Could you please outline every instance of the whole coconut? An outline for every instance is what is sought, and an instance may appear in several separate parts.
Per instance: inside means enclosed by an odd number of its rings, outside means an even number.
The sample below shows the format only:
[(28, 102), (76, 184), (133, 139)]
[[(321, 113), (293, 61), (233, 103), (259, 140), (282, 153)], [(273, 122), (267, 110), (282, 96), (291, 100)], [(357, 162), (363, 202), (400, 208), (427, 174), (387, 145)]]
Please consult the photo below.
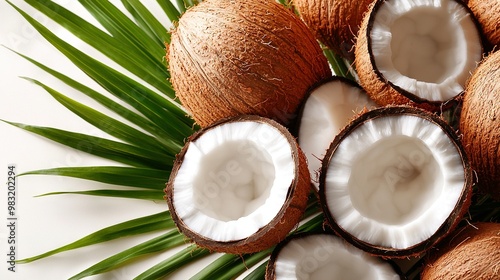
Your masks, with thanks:
[(310, 87), (317, 82), (332, 75), (329, 65), (318, 43), (308, 28), (293, 12), (275, 1), (265, 0), (243, 1), (219, 0), (207, 0), (188, 10), (180, 19), (175, 30), (173, 30), (167, 54), (172, 84), (180, 101), (200, 126), (205, 127), (221, 119), (246, 114), (252, 114), (270, 118), (287, 125), (295, 116), (296, 110)]
[(422, 272), (421, 280), (487, 280), (500, 279), (500, 224), (496, 223), (477, 223), (458, 230), (453, 234), (451, 234), (449, 239), (442, 242), (440, 247), (433, 250), (428, 253), (428, 258)]
[(478, 21), (482, 31), (486, 39), (490, 45), (489, 48), (494, 47), (500, 45), (500, 0), (469, 0), (468, 5), (471, 10)]
[(489, 193), (496, 199), (500, 199), (500, 83), (500, 52), (496, 51), (485, 58), (472, 75), (466, 86), (460, 120), (460, 130), (463, 136), (462, 140), (465, 149), (470, 159), (473, 169), (477, 172), (479, 188), (483, 191)]
[(367, 11), (372, 0), (360, 0), (356, 1), (336, 0), (297, 0), (292, 2), (303, 20), (313, 32), (318, 40), (328, 47), (337, 54), (350, 60), (354, 60), (354, 48), (356, 37), (364, 15)]

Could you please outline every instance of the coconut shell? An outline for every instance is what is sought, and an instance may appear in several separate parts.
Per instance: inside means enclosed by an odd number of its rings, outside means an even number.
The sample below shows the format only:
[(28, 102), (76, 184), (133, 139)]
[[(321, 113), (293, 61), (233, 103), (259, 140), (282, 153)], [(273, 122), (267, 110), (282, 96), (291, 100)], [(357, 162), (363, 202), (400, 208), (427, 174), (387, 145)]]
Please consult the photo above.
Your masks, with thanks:
[(421, 280), (487, 280), (500, 279), (500, 223), (476, 223), (459, 229), (452, 234), (437, 247), (429, 252), (421, 276)]
[(311, 85), (331, 75), (329, 65), (318, 43), (306, 25), (290, 10), (275, 1), (261, 0), (249, 1), (207, 0), (190, 9), (180, 18), (176, 28), (172, 32), (171, 41), (167, 51), (167, 58), (173, 87), (182, 104), (192, 115), (194, 119), (200, 126), (205, 127), (221, 119), (246, 114), (258, 115), (270, 118), (286, 125), (295, 117), (296, 110)]
[[(181, 151), (177, 156), (168, 182), (165, 189), (165, 197), (173, 220), (181, 233), (198, 245), (211, 251), (235, 254), (253, 253), (261, 251), (271, 247), (284, 240), (291, 230), (296, 227), (302, 216), (306, 208), (311, 188), (310, 183), (310, 177), (305, 156), (298, 145), (295, 139), (286, 128), (273, 120), (257, 116), (245, 115), (219, 121), (201, 130), (190, 137)], [(237, 122), (239, 121), (249, 121), (265, 123), (273, 126), (281, 132), (283, 136), (287, 138), (292, 152), (292, 157), (295, 161), (295, 177), (292, 181), (288, 191), (288, 195), (284, 204), (278, 214), (274, 217), (270, 223), (260, 229), (252, 235), (242, 240), (236, 240), (229, 242), (221, 242), (205, 238), (192, 230), (178, 217), (173, 201), (174, 201), (173, 190), (175, 188), (174, 179), (182, 164), (188, 148), (191, 142), (202, 136), (205, 132), (222, 124), (229, 122)]]
[[(370, 6), (366, 15), (363, 19), (362, 24), (358, 33), (358, 38), (356, 42), (355, 55), (355, 66), (360, 80), (360, 84), (367, 92), (371, 99), (381, 106), (394, 105), (403, 105), (415, 107), (434, 112), (439, 112), (455, 106), (459, 103), (459, 92), (456, 97), (449, 100), (439, 101), (433, 101), (421, 98), (407, 91), (387, 80), (381, 72), (376, 68), (370, 44), (370, 31), (372, 28), (374, 20), (374, 15), (380, 7), (386, 0), (375, 0)], [(468, 10), (467, 6), (459, 0), (452, 0), (463, 5), (466, 10)]]
[(338, 55), (352, 61), (354, 60), (354, 48), (357, 34), (365, 13), (373, 0), (361, 0), (357, 1), (341, 0), (295, 0), (293, 3), (300, 15), (302, 19), (315, 35), (317, 39)]
[(488, 47), (492, 49), (500, 45), (500, 0), (469, 0), (468, 5), (478, 22), (481, 28), (483, 34), (489, 45)]
[[(320, 178), (320, 189), (319, 194), (322, 208), (325, 215), (327, 224), (340, 236), (353, 245), (371, 254), (385, 258), (395, 258), (399, 259), (419, 256), (443, 239), (456, 228), (471, 205), (471, 201), (473, 190), (473, 181), (472, 170), (466, 153), (454, 129), (442, 119), (436, 115), (418, 108), (405, 106), (388, 106), (380, 108), (373, 109), (360, 114), (337, 135), (331, 144), (323, 160)], [(434, 233), (426, 240), (405, 249), (399, 249), (371, 244), (357, 238), (340, 226), (332, 215), (328, 205), (325, 192), (326, 176), (329, 162), (343, 140), (356, 128), (369, 120), (387, 116), (396, 116), (399, 115), (406, 115), (420, 117), (440, 127), (450, 140), (457, 150), (462, 160), (464, 172), (464, 184), (460, 195), (453, 210), (448, 217)]]
[(500, 201), (500, 83), (500, 51), (491, 54), (485, 58), (472, 75), (467, 84), (463, 98), (463, 105), (460, 117), (460, 131), (462, 134), (462, 141), (469, 157), (473, 168), (477, 174), (478, 180), (478, 188), (484, 192), (489, 193), (496, 199)]

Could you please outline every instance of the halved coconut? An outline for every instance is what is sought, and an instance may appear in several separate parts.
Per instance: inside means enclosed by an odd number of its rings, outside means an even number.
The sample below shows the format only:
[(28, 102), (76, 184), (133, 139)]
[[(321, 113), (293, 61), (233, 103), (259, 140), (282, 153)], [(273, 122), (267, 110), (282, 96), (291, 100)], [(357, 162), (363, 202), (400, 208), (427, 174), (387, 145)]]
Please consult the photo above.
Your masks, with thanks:
[(330, 144), (338, 133), (357, 115), (366, 109), (372, 109), (376, 107), (375, 103), (369, 99), (365, 91), (356, 83), (341, 77), (335, 76), (321, 82), (313, 87), (308, 94), (304, 103), (301, 107), (297, 121), (297, 133), (299, 145), (307, 157), (309, 169), (313, 185), (317, 188), (319, 187), (319, 175), (323, 158)]
[(314, 234), (300, 234), (291, 236), (277, 246), (272, 253), (268, 264), (266, 268), (266, 279), (271, 280), (300, 279), (321, 280), (325, 279), (360, 280), (376, 279), (381, 280), (392, 280), (401, 279), (398, 271), (386, 261), (371, 255), (345, 242), (341, 239), (331, 234), (323, 233), (318, 233)]
[(421, 274), (421, 280), (489, 280), (500, 279), (500, 223), (487, 223), (481, 222), (468, 225), (455, 231), (436, 248), (430, 251), (426, 256), (426, 261)]
[(458, 0), (377, 0), (373, 4), (369, 12), (364, 18), (357, 42), (355, 54), (355, 63), (361, 85), (374, 100), (381, 105), (409, 105), (435, 111), (443, 109), (454, 104), (453, 100), (463, 91), (465, 82), (482, 57), (482, 42), (475, 18), (465, 4)]
[(500, 52), (496, 51), (485, 58), (478, 67), (468, 82), (466, 88), (463, 99), (463, 104), (460, 117), (460, 131), (462, 134), (462, 142), (470, 159), (472, 167), (475, 171), (478, 177), (478, 188), (483, 192), (491, 194), (495, 199), (500, 200), (500, 86), (499, 82), (500, 78)]
[(272, 120), (256, 116), (241, 116), (218, 123), (204, 129), (190, 138), (178, 156), (165, 190), (167, 202), (172, 216), (180, 231), (199, 245), (214, 251), (239, 254), (260, 251), (278, 243), (295, 227), (305, 209), (310, 189), (310, 179), (305, 157), (292, 135), (282, 126)]
[(373, 110), (360, 115), (335, 138), (324, 159), (320, 181), (320, 199), (328, 222), (335, 231), (353, 245), (373, 254), (388, 257), (404, 257), (417, 255), (426, 250), (441, 239), (456, 226), (468, 208), (472, 191), (472, 173), (466, 156), (456, 134), (450, 126), (437, 116), (412, 107), (388, 107)]

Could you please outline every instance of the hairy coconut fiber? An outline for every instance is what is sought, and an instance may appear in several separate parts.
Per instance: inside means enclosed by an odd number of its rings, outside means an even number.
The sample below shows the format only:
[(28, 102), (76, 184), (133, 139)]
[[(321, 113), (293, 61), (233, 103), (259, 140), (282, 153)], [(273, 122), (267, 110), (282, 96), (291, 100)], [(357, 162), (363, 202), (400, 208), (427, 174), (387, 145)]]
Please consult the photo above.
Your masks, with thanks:
[(489, 48), (498, 47), (500, 44), (500, 0), (469, 0), (468, 5), (471, 10), (479, 23), (483, 34), (490, 45)]
[(500, 224), (496, 223), (477, 223), (472, 225), (469, 225), (456, 231), (436, 249), (429, 252), (427, 260), (422, 272), (421, 279), (424, 280), (487, 280), (500, 279)]
[(337, 54), (352, 61), (354, 58), (354, 49), (356, 37), (363, 18), (372, 0), (346, 1), (348, 0), (297, 0), (292, 2), (303, 20), (309, 27), (315, 35), (317, 39)]
[(479, 180), (478, 187), (485, 192), (489, 193), (498, 200), (500, 200), (500, 82), (500, 53), (498, 51), (487, 56), (472, 75), (466, 86), (460, 120), (460, 130), (463, 136), (462, 140), (465, 149), (471, 162), (472, 167), (476, 172)]
[(275, 1), (264, 0), (244, 1), (216, 0), (207, 0), (188, 10), (180, 19), (172, 35), (167, 54), (172, 84), (180, 101), (200, 126), (204, 127), (221, 119), (246, 114), (252, 114), (270, 118), (287, 125), (295, 116), (297, 109), (310, 87), (317, 82), (332, 75), (329, 65), (318, 43), (309, 29), (293, 12)]

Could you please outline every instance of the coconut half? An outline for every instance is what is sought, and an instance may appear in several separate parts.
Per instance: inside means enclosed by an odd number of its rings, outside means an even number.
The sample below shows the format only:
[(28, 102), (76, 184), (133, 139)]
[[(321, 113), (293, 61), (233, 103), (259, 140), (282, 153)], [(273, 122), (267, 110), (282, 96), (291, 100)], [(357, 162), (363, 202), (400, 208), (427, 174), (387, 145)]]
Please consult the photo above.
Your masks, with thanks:
[(300, 234), (292, 236), (278, 245), (271, 255), (270, 260), (266, 268), (266, 279), (271, 280), (291, 280), (296, 279), (301, 280), (305, 279), (314, 280), (332, 279), (353, 280), (367, 280), (371, 279), (386, 280), (392, 280), (401, 279), (399, 273), (389, 263), (371, 255), (345, 242), (336, 236), (325, 233), (317, 233), (315, 234)]
[(425, 264), (422, 271), (421, 276), (421, 280), (489, 280), (500, 279), (500, 223), (487, 223), (481, 222), (468, 225), (455, 231), (436, 248), (430, 251), (426, 256)]
[(481, 191), (491, 194), (495, 199), (500, 200), (500, 83), (500, 52), (496, 51), (485, 58), (478, 67), (468, 82), (465, 90), (460, 118), (460, 131), (462, 134), (462, 142), (470, 159), (472, 167), (475, 171), (478, 177), (478, 187)]
[(483, 50), (481, 37), (475, 18), (465, 4), (458, 0), (376, 0), (364, 19), (360, 29), (355, 52), (355, 63), (361, 85), (374, 100), (381, 105), (411, 105), (435, 111), (454, 105), (453, 101), (463, 90), (466, 81), (482, 57)]
[(366, 109), (372, 109), (376, 107), (375, 103), (369, 99), (365, 91), (357, 84), (345, 78), (335, 76), (321, 82), (311, 89), (304, 103), (301, 107), (297, 123), (297, 134), (299, 144), (307, 159), (313, 185), (317, 190), (319, 186), (319, 175), (323, 158), (330, 144), (338, 133), (357, 115)]
[(202, 130), (190, 138), (178, 156), (165, 190), (167, 202), (173, 219), (182, 233), (199, 245), (214, 251), (238, 254), (261, 251), (283, 240), (299, 221), (305, 209), (310, 189), (310, 180), (305, 157), (292, 136), (284, 127), (272, 120), (256, 116), (241, 116), (217, 123)]
[(404, 257), (418, 255), (440, 240), (452, 229), (456, 226), (468, 208), (472, 191), (472, 173), (466, 156), (456, 134), (450, 126), (437, 116), (412, 107), (388, 107), (373, 110), (362, 114), (352, 122), (335, 138), (324, 159), (320, 181), (320, 199), (328, 222), (337, 233), (354, 245), (372, 254), (388, 257)]

